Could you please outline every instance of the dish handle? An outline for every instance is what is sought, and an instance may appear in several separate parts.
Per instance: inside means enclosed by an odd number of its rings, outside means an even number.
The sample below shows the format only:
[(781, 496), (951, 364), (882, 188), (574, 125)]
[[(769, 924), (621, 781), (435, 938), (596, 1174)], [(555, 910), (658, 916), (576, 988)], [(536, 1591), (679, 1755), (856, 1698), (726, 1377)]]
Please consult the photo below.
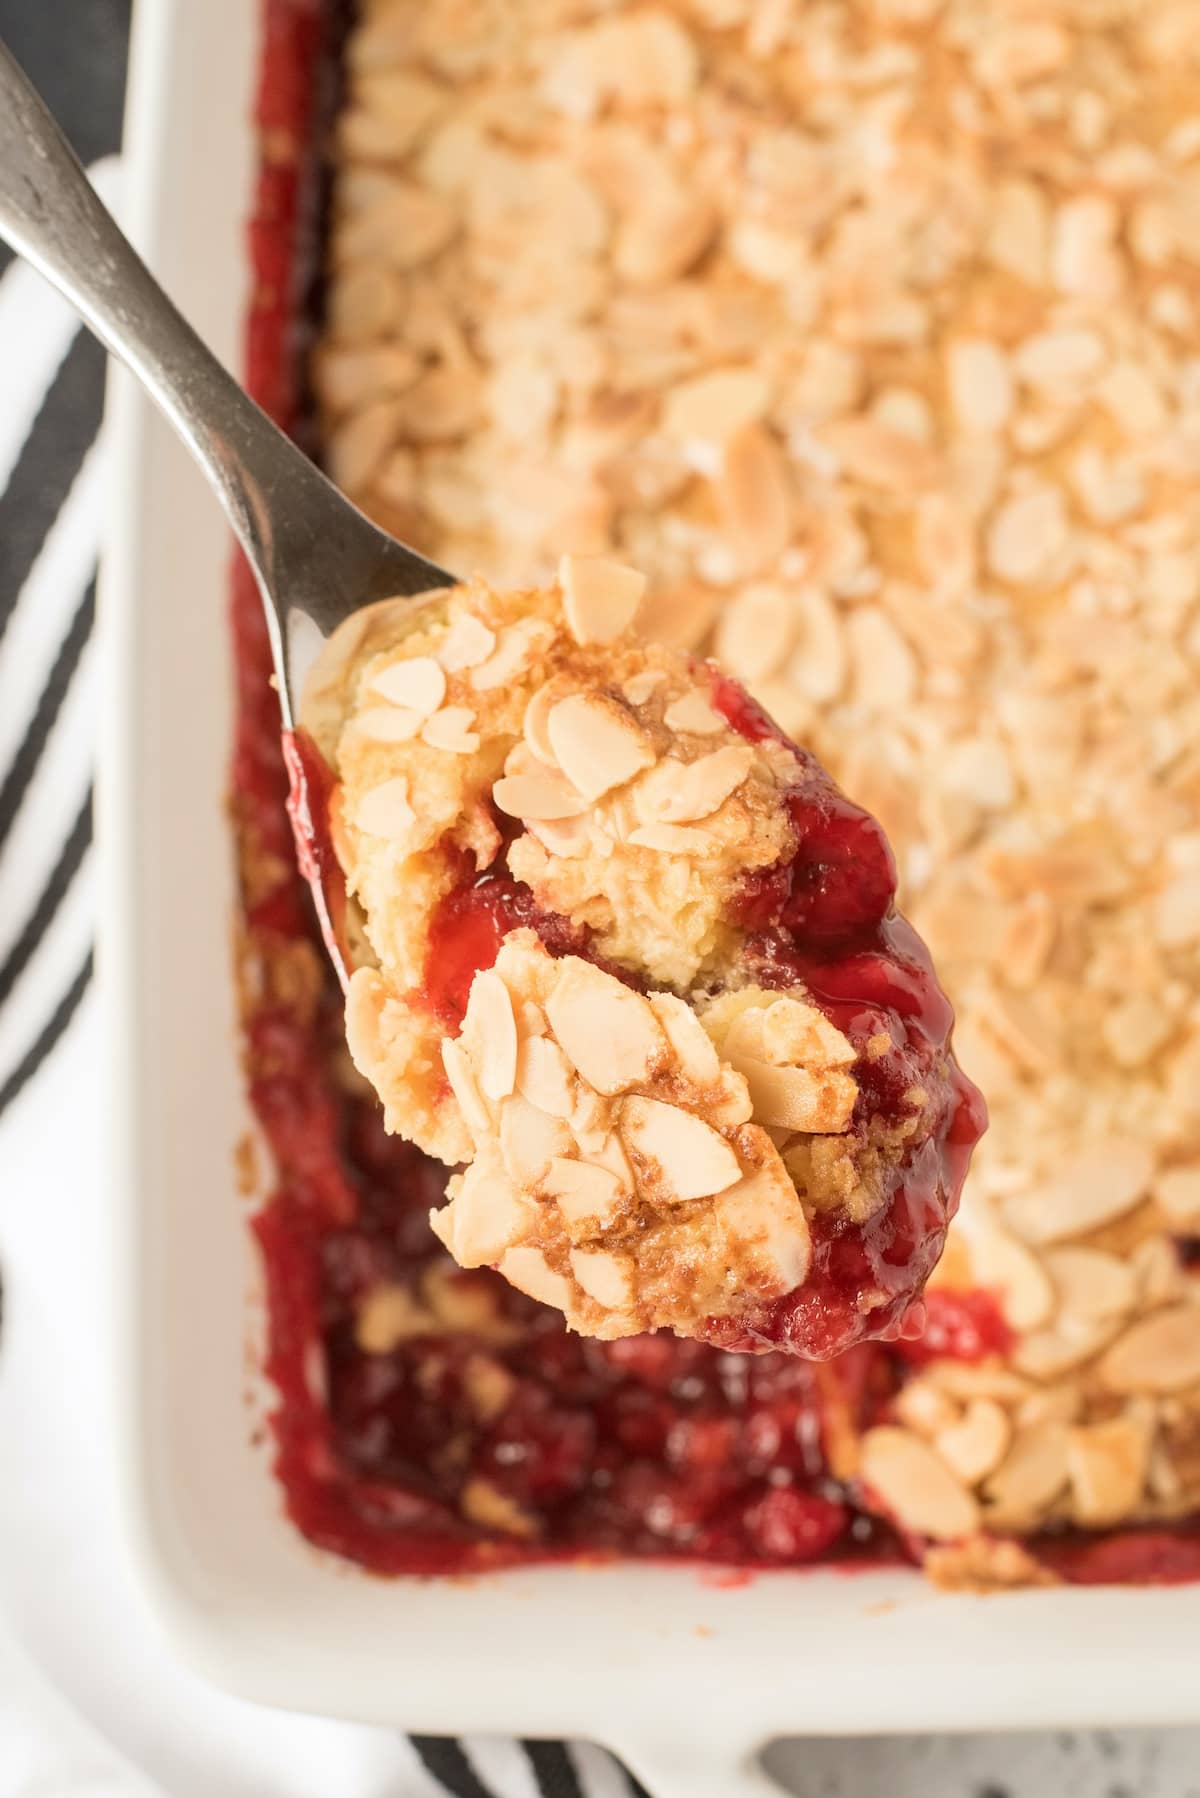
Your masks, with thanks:
[(785, 1789), (764, 1770), (758, 1757), (762, 1744), (728, 1743), (698, 1730), (686, 1739), (663, 1740), (645, 1736), (621, 1742), (615, 1749), (629, 1771), (634, 1774), (652, 1798), (785, 1798)]

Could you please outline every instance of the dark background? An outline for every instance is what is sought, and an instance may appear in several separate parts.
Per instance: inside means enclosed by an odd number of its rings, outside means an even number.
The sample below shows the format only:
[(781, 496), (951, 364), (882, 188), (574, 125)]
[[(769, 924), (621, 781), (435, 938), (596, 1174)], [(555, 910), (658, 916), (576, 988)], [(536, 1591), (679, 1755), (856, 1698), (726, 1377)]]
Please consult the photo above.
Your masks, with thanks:
[(85, 165), (118, 149), (132, 0), (0, 0), (0, 36), (24, 67), (67, 132)]

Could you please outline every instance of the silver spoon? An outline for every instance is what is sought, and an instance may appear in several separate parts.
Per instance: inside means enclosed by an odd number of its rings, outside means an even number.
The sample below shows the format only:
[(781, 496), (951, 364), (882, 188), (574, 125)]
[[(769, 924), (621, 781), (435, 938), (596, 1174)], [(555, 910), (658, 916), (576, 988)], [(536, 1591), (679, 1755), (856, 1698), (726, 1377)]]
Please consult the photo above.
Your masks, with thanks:
[(349, 614), (380, 599), (425, 593), (452, 584), (455, 577), (383, 532), (350, 503), (242, 390), (167, 297), (97, 196), (54, 119), (7, 49), (0, 43), (0, 234), (63, 294), (102, 343), (132, 371), (201, 465), (253, 569), (266, 613), (292, 784), (292, 810), (302, 871), (313, 888), (323, 931), (343, 984), (346, 977), (328, 904), (330, 881), (339, 878), (321, 851), (306, 768), (295, 750), (296, 705), (305, 673), (323, 643)]

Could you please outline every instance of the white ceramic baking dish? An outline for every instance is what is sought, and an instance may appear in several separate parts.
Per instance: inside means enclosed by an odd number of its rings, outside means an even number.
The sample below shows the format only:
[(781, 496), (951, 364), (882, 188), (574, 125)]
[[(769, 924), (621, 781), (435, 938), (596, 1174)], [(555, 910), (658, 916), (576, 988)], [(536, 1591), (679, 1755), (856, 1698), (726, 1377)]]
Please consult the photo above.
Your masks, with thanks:
[[(1200, 1589), (1025, 1592), (990, 1598), (936, 1596), (915, 1574), (777, 1574), (725, 1589), (694, 1571), (643, 1566), (511, 1573), (467, 1583), (374, 1580), (312, 1550), (287, 1526), (247, 1409), (246, 1342), (256, 1276), (233, 1174), (233, 1149), (248, 1123), (237, 1074), (230, 972), (232, 869), (222, 806), (231, 720), (226, 598), (229, 543), (214, 505), (181, 448), (123, 383), (112, 407), (117, 464), (103, 610), (108, 663), (101, 825), (107, 872), (103, 970), (114, 1026), (111, 1065), (115, 1135), (110, 1187), (121, 1463), (135, 1557), (173, 1650), (227, 1690), (265, 1703), (433, 1732), (494, 1731), (593, 1738), (620, 1751), (658, 1798), (736, 1798), (779, 1789), (756, 1768), (756, 1750), (775, 1735), (1200, 1722)], [(251, 171), (250, 109), (258, 8), (247, 0), (138, 0), (129, 142), (129, 221), (153, 266), (219, 352), (236, 360), (245, 270), (241, 234)]]

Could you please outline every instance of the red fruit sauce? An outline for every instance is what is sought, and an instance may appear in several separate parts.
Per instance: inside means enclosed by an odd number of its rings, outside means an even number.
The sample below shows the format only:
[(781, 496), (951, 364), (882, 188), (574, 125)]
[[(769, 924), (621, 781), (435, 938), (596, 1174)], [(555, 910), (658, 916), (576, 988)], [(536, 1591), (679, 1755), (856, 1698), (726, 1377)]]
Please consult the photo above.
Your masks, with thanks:
[[(250, 1095), (278, 1168), (278, 1187), (254, 1220), (265, 1267), (276, 1467), (289, 1516), (308, 1539), (379, 1573), (461, 1573), (515, 1562), (646, 1554), (755, 1567), (901, 1559), (908, 1548), (831, 1469), (832, 1447), (884, 1414), (908, 1364), (934, 1353), (973, 1358), (1006, 1347), (1007, 1332), (989, 1295), (934, 1292), (903, 1316), (915, 1247), (943, 1230), (982, 1119), (974, 1089), (954, 1075), (939, 1088), (937, 1132), (902, 1169), (884, 1219), (873, 1231), (828, 1231), (819, 1244), (823, 1298), (757, 1319), (755, 1341), (826, 1342), (841, 1331), (859, 1281), (895, 1282), (895, 1344), (863, 1343), (825, 1364), (774, 1353), (744, 1355), (662, 1334), (603, 1344), (566, 1334), (560, 1320), (492, 1275), (448, 1265), (426, 1222), (445, 1172), (382, 1130), (376, 1106), (338, 1075), (344, 1056), (340, 994), (331, 971), (321, 991), (294, 977), (296, 958), (319, 940), (311, 900), (296, 868), (267, 637), (252, 577), (237, 563), (232, 607), (237, 703), (232, 809), (242, 860), (244, 1044)], [(863, 1104), (899, 1113), (906, 1088), (929, 1073), (951, 1024), (921, 944), (890, 909), (895, 870), (878, 828), (803, 757), (798, 853), (747, 889), (741, 899), (757, 978), (771, 986), (802, 977), (840, 1028), (864, 1041), (882, 1016), (898, 1035)], [(268, 0), (260, 107), (264, 156), (250, 241), (255, 287), (248, 329), (248, 386), (285, 427), (298, 424), (295, 271), (310, 260), (307, 147), (336, 46), (321, 0)], [(472, 970), (492, 960), (504, 929), (527, 922), (555, 952), (590, 953), (587, 943), (538, 910), (519, 883), (497, 878), (464, 890), (443, 908), (432, 967), (444, 1016), (460, 1011)], [(1200, 1531), (1191, 1527), (1047, 1542), (1044, 1556), (1070, 1580), (1169, 1580), (1200, 1576)], [(406, 1286), (429, 1309), (430, 1327), (385, 1354), (365, 1354), (354, 1341), (356, 1306), (380, 1281)], [(458, 1502), (469, 1480), (485, 1480), (521, 1507), (536, 1532), (525, 1540), (466, 1521)], [(731, 684), (721, 699), (728, 720), (751, 739), (775, 729)], [(491, 1402), (479, 1408), (479, 1372), (489, 1375)]]

